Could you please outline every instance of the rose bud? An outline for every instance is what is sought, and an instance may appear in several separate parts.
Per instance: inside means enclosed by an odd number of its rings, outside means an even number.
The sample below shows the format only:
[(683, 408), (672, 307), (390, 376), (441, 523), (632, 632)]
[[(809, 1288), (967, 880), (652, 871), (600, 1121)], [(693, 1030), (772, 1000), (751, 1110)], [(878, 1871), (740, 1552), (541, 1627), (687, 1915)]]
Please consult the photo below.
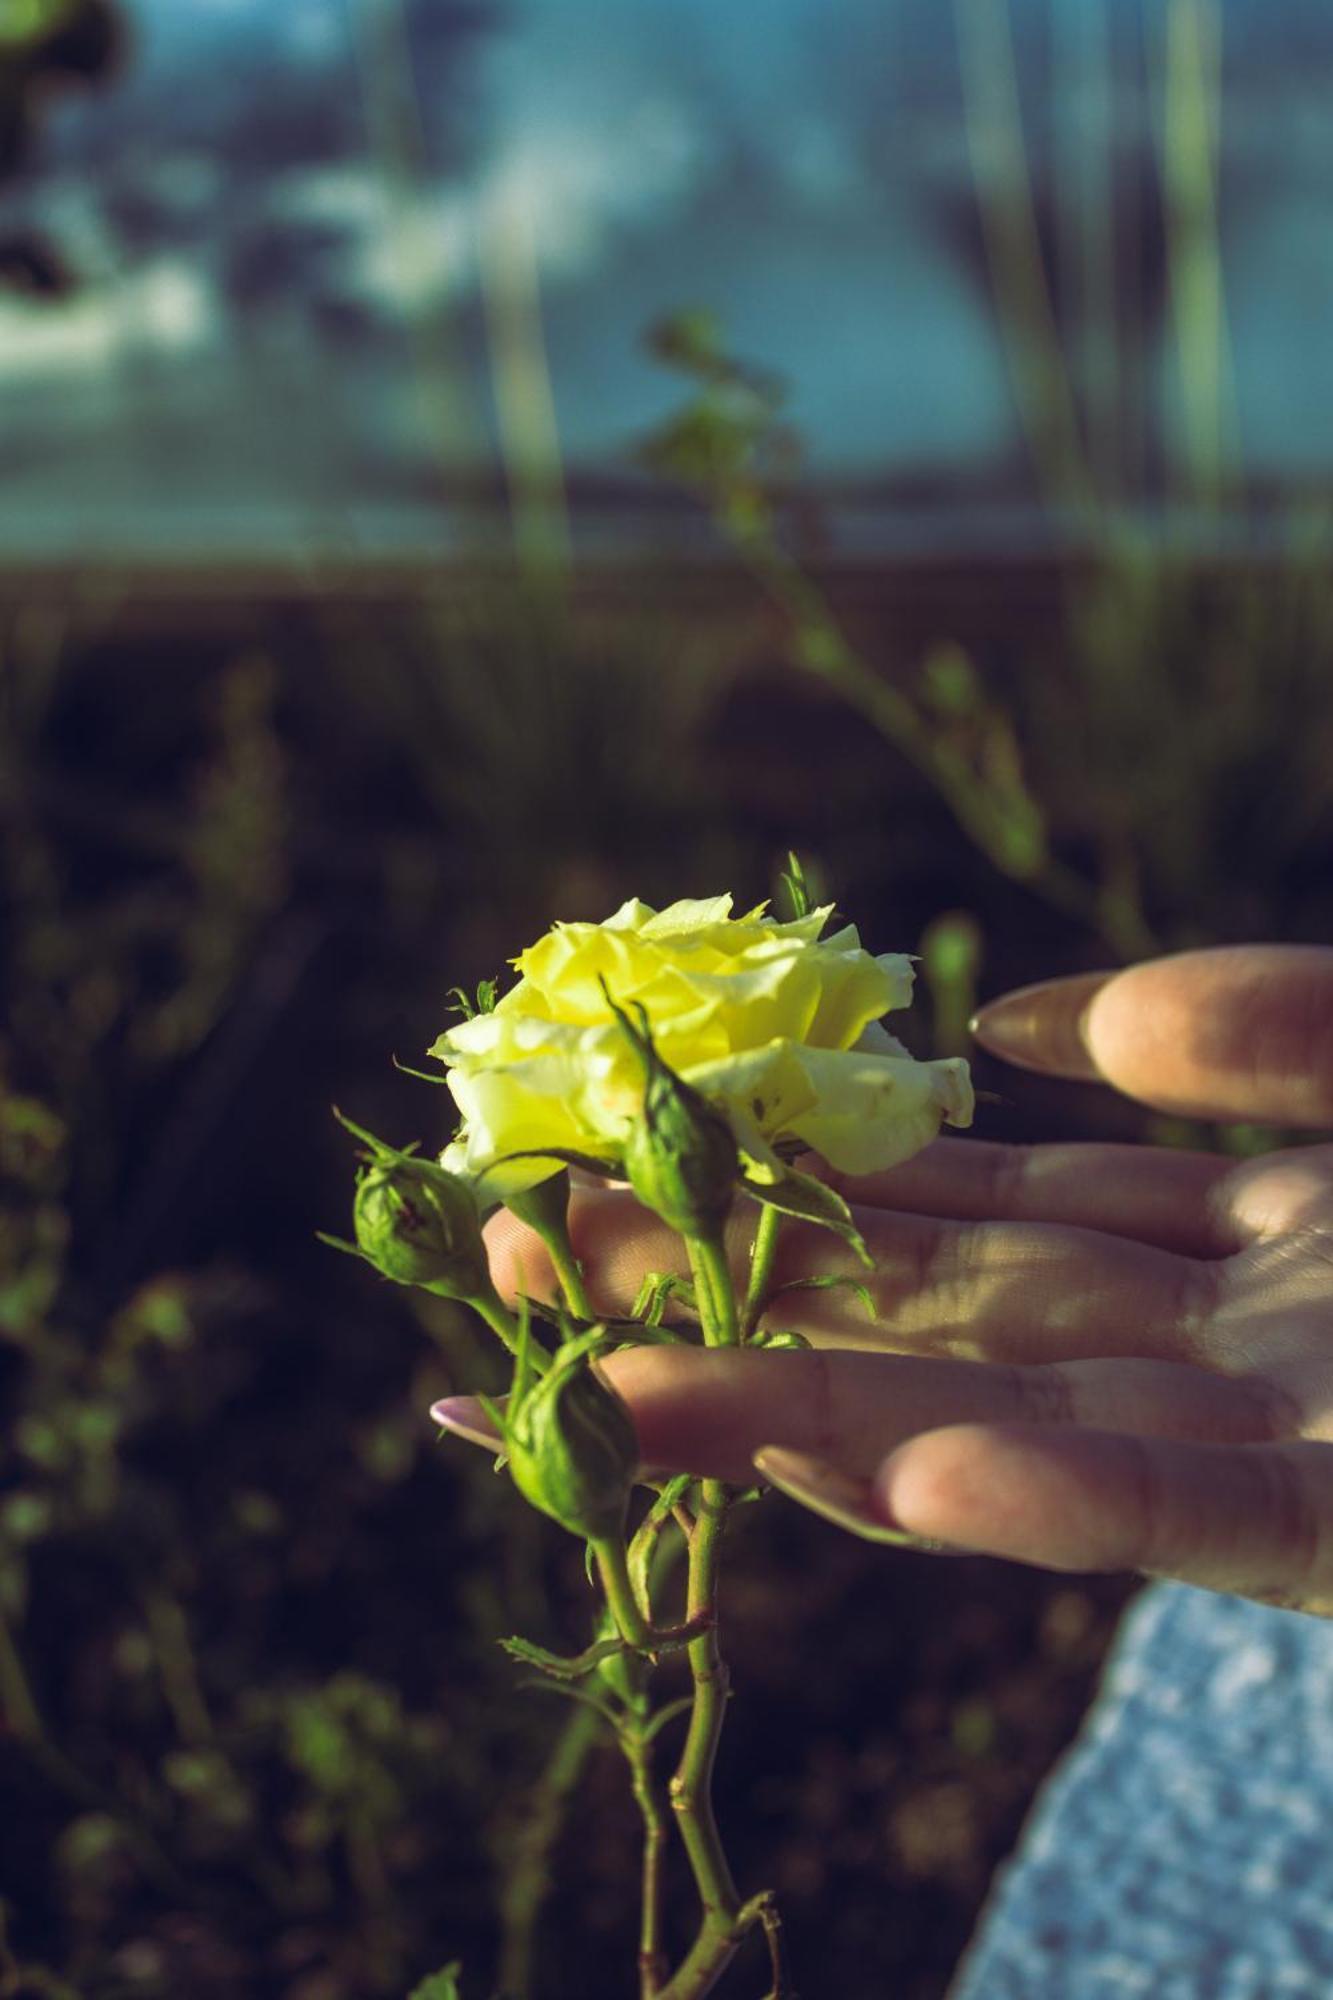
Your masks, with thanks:
[(470, 1300), (490, 1292), (489, 1270), (475, 1195), (467, 1182), (424, 1159), (382, 1153), (359, 1176), (354, 1203), (355, 1242), (364, 1257), (386, 1277), (398, 1283), (417, 1285), (444, 1296)]
[(623, 1170), (638, 1200), (686, 1238), (714, 1238), (728, 1215), (740, 1170), (739, 1153), (729, 1122), (659, 1057), (644, 1016), (639, 1027), (611, 1001), (614, 1013), (639, 1054), (646, 1077), (642, 1111), (632, 1124), (624, 1146)]
[(558, 1353), (551, 1370), (506, 1413), (505, 1442), (512, 1479), (529, 1502), (573, 1533), (595, 1543), (620, 1535), (638, 1461), (637, 1438), (626, 1403), (596, 1373), (585, 1351), (562, 1360)]

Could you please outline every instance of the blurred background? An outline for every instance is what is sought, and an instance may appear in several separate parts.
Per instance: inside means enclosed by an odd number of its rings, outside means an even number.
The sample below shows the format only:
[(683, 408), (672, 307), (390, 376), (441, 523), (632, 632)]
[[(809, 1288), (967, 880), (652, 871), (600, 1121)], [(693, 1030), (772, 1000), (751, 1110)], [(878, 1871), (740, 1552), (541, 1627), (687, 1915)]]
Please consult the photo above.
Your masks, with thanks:
[[(448, 1104), (410, 1076), (450, 1005), (556, 918), (602, 917), (627, 895), (769, 894), (789, 847), (875, 948), (920, 954), (919, 1000), (903, 1032), (919, 1054), (961, 1052), (974, 1001), (1022, 981), (1228, 938), (1329, 940), (1333, 918), (1333, 120), (1333, 18), (1321, 0), (773, 0), (721, 9), (697, 0), (0, 0), (0, 1639), (0, 1994), (120, 2000), (375, 2000), (461, 1958), (466, 1999), (552, 2000), (633, 1981), (636, 1820), (614, 1751), (517, 1677), (495, 1642), (511, 1630), (571, 1651), (587, 1634), (579, 1555), (424, 1414), (433, 1396), (503, 1380), (465, 1316), (384, 1285), (314, 1241), (345, 1226), (354, 1161), (331, 1104), (398, 1142), (445, 1140)], [(775, 1500), (737, 1524), (728, 1597), (737, 1688), (718, 1797), (741, 1880), (779, 1888), (803, 1992), (937, 2000), (1044, 1773), (1077, 1727), (1130, 1584), (872, 1552)], [(1186, 1126), (978, 1064), (990, 1137), (1110, 1136), (1261, 1151), (1282, 1134)]]

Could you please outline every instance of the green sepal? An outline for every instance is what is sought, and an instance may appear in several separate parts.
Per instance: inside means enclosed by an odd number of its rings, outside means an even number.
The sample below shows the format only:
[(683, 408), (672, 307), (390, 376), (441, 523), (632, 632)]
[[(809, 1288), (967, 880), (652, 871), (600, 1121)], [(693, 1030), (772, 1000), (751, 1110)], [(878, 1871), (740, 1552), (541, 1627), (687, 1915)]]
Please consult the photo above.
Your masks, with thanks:
[(777, 1329), (773, 1330), (759, 1329), (746, 1344), (768, 1351), (809, 1351), (813, 1344), (808, 1338), (791, 1329)]
[(360, 1261), (371, 1263), (365, 1252), (356, 1244), (323, 1231), (315, 1231), (315, 1237), (319, 1242), (340, 1252), (351, 1255)]
[(605, 1660), (616, 1654), (626, 1651), (624, 1641), (618, 1637), (597, 1640), (575, 1657), (558, 1655), (517, 1635), (500, 1640), (501, 1647), (510, 1655), (553, 1679), (561, 1682), (578, 1680), (592, 1672)]
[(453, 1009), (467, 1019), (493, 1012), (496, 1004), (498, 982), (494, 979), (478, 981), (474, 1000), (461, 986), (453, 986), (445, 997), (455, 1003)]
[(874, 1269), (874, 1260), (853, 1220), (849, 1206), (834, 1190), (814, 1177), (789, 1168), (779, 1182), (769, 1184), (742, 1177), (739, 1183), (742, 1190), (757, 1202), (776, 1209), (783, 1214), (828, 1228), (848, 1243), (865, 1267)]
[(447, 1085), (447, 1077), (440, 1074), (423, 1072), (400, 1061), (396, 1055), (391, 1055), (392, 1066), (400, 1073), (433, 1085)]
[(376, 1162), (393, 1162), (412, 1158), (419, 1153), (419, 1142), (411, 1142), (406, 1147), (398, 1148), (382, 1140), (344, 1114), (335, 1104), (331, 1109), (335, 1120), (354, 1137), (362, 1141), (369, 1151), (366, 1157)]
[(784, 1282), (772, 1293), (769, 1303), (786, 1293), (799, 1290), (830, 1290), (844, 1287), (856, 1295), (868, 1318), (873, 1321), (877, 1319), (877, 1311), (872, 1295), (867, 1287), (849, 1274), (826, 1274), (817, 1276), (799, 1278)]

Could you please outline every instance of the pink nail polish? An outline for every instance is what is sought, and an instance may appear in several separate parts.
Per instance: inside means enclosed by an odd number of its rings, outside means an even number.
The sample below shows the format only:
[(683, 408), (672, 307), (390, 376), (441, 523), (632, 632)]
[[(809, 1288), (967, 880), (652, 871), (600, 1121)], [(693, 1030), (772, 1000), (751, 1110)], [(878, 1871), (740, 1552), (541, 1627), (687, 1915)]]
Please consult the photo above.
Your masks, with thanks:
[(496, 1446), (502, 1441), (480, 1402), (472, 1396), (455, 1396), (439, 1400), (431, 1406), (430, 1416), (443, 1428), (470, 1441), (487, 1446)]

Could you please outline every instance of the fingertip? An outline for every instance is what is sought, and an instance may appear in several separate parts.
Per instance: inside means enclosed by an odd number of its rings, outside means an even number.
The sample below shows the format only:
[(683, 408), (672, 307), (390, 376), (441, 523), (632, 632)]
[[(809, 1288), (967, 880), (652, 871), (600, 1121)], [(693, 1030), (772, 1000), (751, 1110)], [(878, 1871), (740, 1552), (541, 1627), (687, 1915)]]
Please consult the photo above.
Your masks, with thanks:
[(878, 1504), (910, 1531), (969, 1546), (976, 1551), (1063, 1571), (1106, 1571), (1134, 1567), (1137, 1526), (1126, 1497), (1127, 1460), (1140, 1441), (1123, 1435), (1086, 1431), (1067, 1433), (1031, 1425), (967, 1424), (927, 1433), (906, 1441), (885, 1460), (877, 1475)]
[(502, 1298), (511, 1304), (521, 1295), (543, 1302), (550, 1302), (557, 1296), (558, 1285), (548, 1251), (537, 1233), (502, 1207), (485, 1224), (483, 1234), (492, 1280)]

